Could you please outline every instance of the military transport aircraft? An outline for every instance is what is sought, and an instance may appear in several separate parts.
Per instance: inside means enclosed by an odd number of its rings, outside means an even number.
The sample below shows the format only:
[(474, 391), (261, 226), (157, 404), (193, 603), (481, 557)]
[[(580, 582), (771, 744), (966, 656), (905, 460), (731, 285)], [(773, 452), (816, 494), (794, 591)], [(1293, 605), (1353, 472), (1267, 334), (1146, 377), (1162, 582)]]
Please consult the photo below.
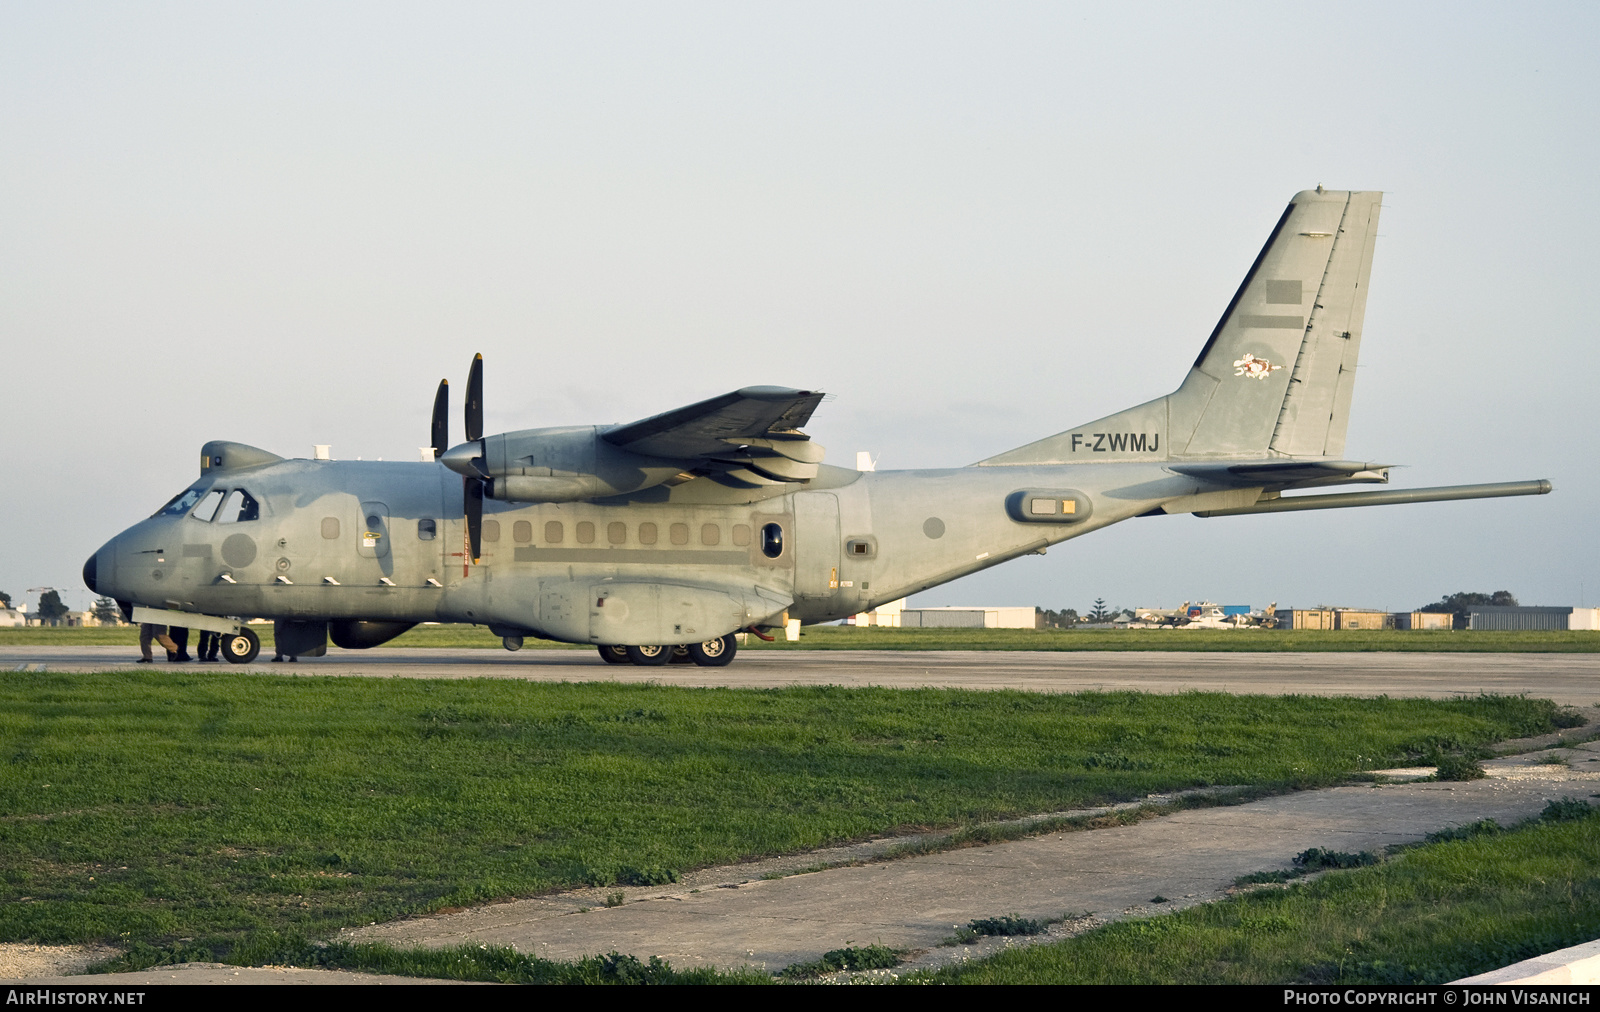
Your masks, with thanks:
[(465, 396), (465, 442), (448, 446), (448, 384), (438, 387), (428, 459), (415, 463), (292, 459), (226, 440), (203, 445), (199, 479), (154, 514), (112, 539), (85, 563), (89, 590), (116, 598), (132, 619), (219, 631), (230, 662), (249, 662), (260, 647), (245, 617), (273, 618), (278, 650), (290, 655), (375, 646), (424, 621), (482, 624), (515, 650), (525, 636), (596, 645), (606, 662), (653, 665), (685, 652), (699, 665), (726, 665), (735, 654), (735, 633), (839, 619), (1131, 518), (1190, 513), (1204, 517), (1547, 493), (1548, 481), (1288, 496), (1286, 490), (1388, 481), (1388, 466), (1345, 457), (1345, 440), (1381, 195), (1318, 189), (1294, 196), (1176, 392), (966, 466), (942, 470), (856, 471), (823, 464), (824, 451), (801, 430), (823, 397), (816, 391), (753, 386), (628, 424), (547, 428), (483, 435), (483, 358), (474, 358)]

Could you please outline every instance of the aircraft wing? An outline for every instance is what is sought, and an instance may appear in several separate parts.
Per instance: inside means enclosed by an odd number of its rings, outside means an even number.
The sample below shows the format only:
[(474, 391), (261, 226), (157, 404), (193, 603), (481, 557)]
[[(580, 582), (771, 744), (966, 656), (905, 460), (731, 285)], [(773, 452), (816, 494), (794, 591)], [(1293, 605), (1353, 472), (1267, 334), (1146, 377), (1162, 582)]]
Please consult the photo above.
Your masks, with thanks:
[(825, 394), (770, 386), (749, 387), (607, 430), (600, 437), (621, 449), (643, 455), (684, 461), (687, 465), (711, 470), (752, 472), (765, 481), (803, 481), (815, 476), (824, 451), (798, 428), (807, 422)]

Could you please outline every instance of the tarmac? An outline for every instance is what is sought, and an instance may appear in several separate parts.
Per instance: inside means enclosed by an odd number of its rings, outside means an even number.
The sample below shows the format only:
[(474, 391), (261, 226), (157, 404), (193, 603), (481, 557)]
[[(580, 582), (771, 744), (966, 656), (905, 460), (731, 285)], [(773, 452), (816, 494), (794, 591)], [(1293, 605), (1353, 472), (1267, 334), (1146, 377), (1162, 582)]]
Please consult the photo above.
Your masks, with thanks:
[[(695, 872), (673, 886), (576, 891), (345, 931), (342, 937), (404, 945), (496, 944), (559, 960), (612, 951), (665, 958), (675, 966), (752, 966), (772, 971), (843, 946), (882, 944), (914, 952), (894, 973), (987, 955), (1009, 945), (1055, 940), (1117, 918), (1156, 914), (1228, 896), (1242, 874), (1290, 867), (1293, 856), (1311, 847), (1354, 852), (1421, 840), (1428, 832), (1488, 817), (1507, 825), (1538, 814), (1550, 799), (1600, 797), (1600, 742), (1551, 749), (1557, 736), (1505, 745), (1526, 753), (1488, 761), (1489, 779), (1458, 783), (1395, 782), (1302, 792), (1220, 807), (1176, 807), (1158, 796), (1145, 801), (1162, 816), (1089, 831), (1057, 831), (1005, 843), (882, 860), (882, 852), (904, 838)], [(576, 651), (390, 650), (244, 667), (248, 671), (386, 677), (513, 677), (540, 680), (656, 681), (668, 684), (766, 686), (805, 684), (939, 685), (1060, 691), (1117, 689), (1449, 697), (1480, 692), (1520, 692), (1586, 707), (1600, 699), (1600, 656), (1577, 654), (1246, 654), (947, 652), (747, 652), (725, 669), (619, 667)], [(129, 974), (72, 976), (68, 965), (35, 960), (24, 973), (0, 945), (0, 975), (32, 984), (279, 983), (418, 983), (413, 980), (333, 972), (195, 964)], [(102, 670), (121, 666), (128, 651), (112, 648), (7, 648), (0, 651), (0, 670)], [(956, 927), (974, 919), (1008, 914), (1059, 921), (1043, 936), (946, 945)], [(1589, 709), (1590, 726), (1565, 733), (1564, 743), (1600, 735), (1600, 709)], [(1411, 780), (1428, 770), (1396, 770), (1390, 780)]]
[[(1196, 691), (1274, 694), (1447, 697), (1485, 693), (1532, 695), (1582, 707), (1600, 702), (1600, 653), (1443, 653), (1345, 652), (1268, 653), (1137, 651), (964, 651), (745, 650), (724, 669), (679, 665), (648, 667), (605, 664), (593, 650), (527, 649), (513, 653), (496, 649), (379, 648), (354, 652), (330, 648), (329, 656), (282, 663), (184, 665), (187, 669), (350, 676), (433, 678), (513, 678), (536, 681), (606, 681), (760, 688), (822, 684), (905, 688), (929, 686), (1057, 692), (1126, 690), (1165, 693)], [(137, 654), (126, 647), (34, 647), (0, 646), (0, 670), (84, 672), (131, 667)], [(159, 659), (152, 669), (166, 670)]]

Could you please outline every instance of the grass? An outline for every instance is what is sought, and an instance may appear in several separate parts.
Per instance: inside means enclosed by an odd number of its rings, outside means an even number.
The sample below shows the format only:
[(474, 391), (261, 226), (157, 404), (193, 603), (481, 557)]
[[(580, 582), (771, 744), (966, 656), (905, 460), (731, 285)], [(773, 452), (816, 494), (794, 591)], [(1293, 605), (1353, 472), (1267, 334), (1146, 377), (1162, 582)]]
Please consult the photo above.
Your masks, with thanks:
[(1428, 844), (1402, 849), (1377, 866), (1329, 872), (1312, 881), (1256, 891), (1172, 914), (1109, 924), (1066, 941), (1004, 952), (988, 959), (907, 977), (908, 981), (928, 983), (1271, 984), (1437, 984), (1493, 969), (1600, 936), (1600, 812), (1580, 800), (1548, 805), (1543, 818), (1506, 831), (1488, 822), (1433, 836)]
[(781, 970), (778, 976), (786, 980), (806, 980), (837, 972), (889, 968), (897, 965), (903, 954), (900, 950), (880, 945), (850, 947), (829, 951), (816, 961), (793, 964)]
[[(958, 926), (954, 935), (941, 944), (974, 944), (986, 936), (1030, 936), (1045, 933), (1050, 925), (1066, 918), (1029, 919), (1012, 914), (996, 917), (974, 919), (965, 926)], [(1164, 897), (1151, 902), (1167, 902)]]
[[(398, 948), (381, 943), (310, 943), (300, 936), (282, 937), (268, 933), (255, 938), (227, 954), (234, 966), (293, 966), (421, 978), (516, 984), (628, 985), (633, 984), (774, 984), (772, 976), (757, 969), (723, 970), (707, 967), (678, 971), (656, 956), (647, 961), (614, 952), (569, 962), (547, 960), (502, 946), (463, 945), (440, 948)], [(137, 946), (119, 957), (91, 968), (91, 972), (106, 973), (193, 960), (210, 961), (214, 956), (207, 947), (179, 945), (160, 950)]]
[[(1600, 651), (1600, 631), (1482, 631), (1152, 630), (885, 629), (838, 626), (806, 626), (799, 641), (790, 643), (780, 635), (770, 644), (751, 636), (741, 650), (974, 650), (1250, 652), (1595, 652)], [(137, 628), (32, 628), (0, 629), (0, 646), (67, 646), (122, 645), (137, 648)], [(501, 639), (479, 625), (420, 625), (385, 645), (397, 647), (502, 649)], [(524, 649), (593, 650), (590, 646), (554, 643), (527, 637)], [(270, 648), (271, 627), (256, 627)]]
[(198, 946), (218, 958), (258, 937), (323, 937), (339, 927), (573, 886), (668, 880), (685, 869), (813, 848), (888, 832), (954, 827), (1225, 783), (1277, 790), (1319, 786), (1422, 754), (1548, 731), (1555, 706), (1540, 700), (1489, 696), (1451, 701), (1113, 693), (1062, 694), (822, 687), (752, 690), (480, 680), (343, 679), (163, 670), (92, 674), (0, 673), (0, 941), (75, 942), (105, 940), (151, 952)]
[(938, 629), (859, 628), (844, 626), (810, 626), (803, 629), (800, 641), (790, 643), (780, 636), (772, 644), (751, 639), (744, 649), (778, 649), (1115, 651), (1238, 652), (1600, 652), (1600, 631), (1448, 631), (1362, 630), (1336, 631), (1304, 630), (1110, 630)]

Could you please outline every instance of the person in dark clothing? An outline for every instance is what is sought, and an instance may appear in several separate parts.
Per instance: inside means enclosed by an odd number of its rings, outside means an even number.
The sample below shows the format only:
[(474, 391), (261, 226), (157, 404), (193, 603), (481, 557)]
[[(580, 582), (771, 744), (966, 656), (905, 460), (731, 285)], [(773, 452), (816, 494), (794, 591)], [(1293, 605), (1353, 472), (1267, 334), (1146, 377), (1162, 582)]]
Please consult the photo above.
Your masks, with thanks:
[(187, 627), (168, 626), (168, 634), (175, 646), (175, 650), (168, 649), (168, 662), (186, 662), (193, 659), (187, 650), (189, 631)]
[(160, 643), (167, 651), (169, 660), (176, 654), (176, 645), (168, 635), (167, 627), (143, 622), (140, 626), (140, 641), (141, 657), (136, 663), (152, 663), (153, 658), (151, 646), (152, 641)]
[(195, 658), (202, 662), (217, 662), (220, 646), (220, 633), (209, 630), (201, 630)]

